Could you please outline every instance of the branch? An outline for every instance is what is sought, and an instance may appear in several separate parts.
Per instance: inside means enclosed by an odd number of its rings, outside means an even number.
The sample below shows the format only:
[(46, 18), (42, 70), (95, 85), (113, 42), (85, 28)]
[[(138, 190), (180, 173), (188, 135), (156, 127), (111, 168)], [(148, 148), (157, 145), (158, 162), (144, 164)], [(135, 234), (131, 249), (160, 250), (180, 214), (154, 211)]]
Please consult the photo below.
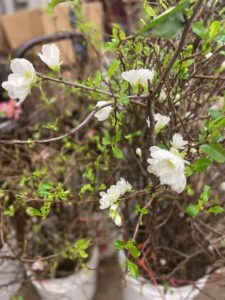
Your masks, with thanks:
[(188, 20), (184, 28), (183, 32), (181, 36), (180, 41), (176, 50), (173, 56), (166, 67), (160, 79), (158, 84), (152, 93), (152, 96), (155, 96), (160, 90), (166, 78), (174, 64), (179, 55), (183, 48), (186, 42), (187, 37), (192, 24), (195, 19), (198, 15), (200, 11), (203, 4), (204, 4), (204, 0), (198, 0), (194, 8), (192, 17)]
[(54, 141), (58, 141), (63, 139), (75, 133), (88, 124), (91, 119), (92, 119), (96, 112), (107, 106), (112, 105), (112, 104), (111, 100), (110, 102), (100, 107), (95, 109), (89, 114), (87, 116), (80, 124), (71, 130), (67, 133), (64, 134), (57, 137), (47, 139), (37, 140), (15, 140), (0, 140), (0, 144), (14, 145), (15, 144), (38, 144), (49, 143)]
[[(44, 81), (49, 81), (57, 83), (60, 83), (65, 85), (70, 86), (84, 90), (91, 92), (95, 92), (102, 95), (108, 96), (114, 98), (119, 98), (120, 96), (120, 95), (105, 91), (99, 89), (86, 86), (78, 83), (67, 81), (60, 79), (52, 78), (39, 73), (37, 73), (38, 77), (42, 79)], [(145, 99), (149, 97), (149, 93), (146, 93), (148, 94), (138, 95), (134, 95), (128, 96), (129, 100), (132, 100)], [(137, 102), (136, 103), (137, 105)]]
[(214, 80), (225, 81), (225, 77), (219, 76), (207, 75), (203, 75), (199, 74), (201, 75), (194, 75), (193, 78), (203, 79)]

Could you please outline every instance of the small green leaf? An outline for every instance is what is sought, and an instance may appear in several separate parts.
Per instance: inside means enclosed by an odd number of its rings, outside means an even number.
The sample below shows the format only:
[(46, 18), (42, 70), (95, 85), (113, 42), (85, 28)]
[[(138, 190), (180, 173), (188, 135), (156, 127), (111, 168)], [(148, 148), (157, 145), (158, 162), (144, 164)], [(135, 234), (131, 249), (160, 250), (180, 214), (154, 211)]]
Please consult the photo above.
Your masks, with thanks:
[(194, 166), (192, 166), (194, 170), (198, 172), (202, 172), (206, 170), (208, 166), (212, 163), (211, 160), (210, 160), (206, 158), (203, 157), (199, 159), (192, 165)]
[(189, 204), (187, 208), (186, 207), (185, 211), (190, 217), (194, 217), (198, 215), (199, 214), (199, 210), (198, 205), (194, 204)]
[(114, 60), (110, 66), (108, 70), (108, 75), (110, 79), (111, 79), (111, 78), (119, 67), (120, 65), (120, 61), (118, 60)]
[(26, 210), (26, 212), (29, 216), (33, 217), (36, 216), (40, 216), (41, 218), (42, 214), (39, 210), (38, 210), (34, 208), (30, 207), (29, 206)]
[(220, 22), (219, 21), (216, 21), (212, 22), (210, 29), (209, 36), (210, 39), (212, 39), (218, 34), (220, 26)]
[(137, 248), (135, 244), (134, 245), (134, 241), (130, 240), (129, 242), (128, 240), (127, 247), (127, 248), (131, 255), (135, 258), (139, 257), (141, 253), (140, 252)]
[(102, 79), (102, 75), (100, 71), (98, 70), (97, 69), (95, 76), (95, 84), (98, 86), (100, 83)]
[(126, 243), (124, 243), (124, 242), (120, 240), (116, 240), (114, 243), (115, 248), (118, 250), (122, 250), (126, 248)]
[(208, 201), (211, 194), (211, 188), (207, 185), (205, 185), (204, 188), (203, 192), (202, 192), (198, 201), (198, 206), (201, 211), (204, 207), (204, 206)]
[(111, 140), (107, 137), (103, 137), (102, 142), (102, 144), (106, 146), (111, 144)]
[(153, 8), (149, 5), (147, 1), (145, 0), (144, 5), (144, 9), (147, 14), (151, 17), (156, 17), (156, 14)]
[(224, 212), (224, 208), (220, 206), (214, 206), (210, 208), (207, 210), (208, 213), (219, 214)]
[(199, 22), (195, 22), (197, 23), (194, 23), (192, 28), (193, 32), (199, 36), (201, 39), (202, 37), (202, 39), (207, 37), (208, 33), (203, 24), (204, 23)]
[(123, 153), (119, 148), (115, 147), (112, 148), (112, 149), (114, 157), (118, 159), (123, 159), (124, 157)]
[(216, 143), (210, 143), (212, 144), (207, 144), (203, 145), (200, 147), (201, 151), (207, 154), (210, 158), (219, 163), (224, 163), (225, 161), (225, 149), (220, 145)]
[(139, 271), (138, 266), (129, 260), (127, 260), (128, 268), (128, 272), (131, 277), (135, 279), (137, 279), (139, 276)]

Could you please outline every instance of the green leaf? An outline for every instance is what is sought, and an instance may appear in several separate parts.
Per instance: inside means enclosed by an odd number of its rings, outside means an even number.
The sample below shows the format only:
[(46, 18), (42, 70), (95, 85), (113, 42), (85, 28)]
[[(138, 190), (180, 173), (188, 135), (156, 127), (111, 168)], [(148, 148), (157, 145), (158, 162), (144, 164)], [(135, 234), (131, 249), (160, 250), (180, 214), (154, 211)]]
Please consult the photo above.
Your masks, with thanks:
[(100, 83), (102, 79), (102, 75), (100, 71), (98, 70), (97, 69), (95, 76), (95, 84), (98, 86)]
[(214, 38), (218, 33), (220, 28), (220, 23), (219, 21), (216, 21), (212, 22), (210, 29), (209, 36), (210, 40)]
[(126, 249), (126, 243), (124, 243), (124, 242), (120, 240), (116, 240), (114, 243), (114, 245), (117, 250), (121, 250)]
[(147, 215), (149, 212), (149, 210), (145, 208), (141, 208), (139, 204), (138, 203), (135, 207), (135, 211), (137, 215), (138, 214)]
[(123, 159), (124, 157), (123, 153), (119, 148), (115, 147), (112, 148), (112, 149), (114, 157), (118, 159)]
[(144, 27), (138, 34), (142, 34), (146, 32), (147, 32), (154, 36), (167, 39), (172, 39), (178, 36), (182, 31), (185, 23), (184, 12), (189, 6), (190, 2), (189, 0), (182, 0), (178, 5), (167, 10), (162, 14), (157, 17), (145, 26)]
[(198, 201), (198, 206), (200, 210), (203, 209), (204, 206), (208, 201), (211, 194), (211, 188), (207, 185), (205, 185), (204, 188), (203, 192), (202, 192)]
[(107, 137), (103, 137), (102, 142), (102, 144), (106, 146), (111, 144), (111, 140)]
[(192, 31), (196, 34), (201, 38), (202, 38), (202, 39), (207, 37), (208, 33), (204, 26), (201, 22), (196, 22), (193, 24)]
[(42, 183), (38, 188), (37, 192), (38, 196), (43, 197), (47, 196), (52, 188), (53, 188), (53, 185), (49, 183)]
[(199, 210), (198, 205), (194, 204), (189, 204), (187, 208), (186, 207), (185, 211), (190, 217), (194, 217), (198, 215), (199, 214)]
[(38, 210), (34, 208), (30, 207), (29, 206), (26, 210), (26, 212), (29, 216), (33, 217), (36, 216), (40, 216), (41, 218), (42, 214), (39, 210)]
[(210, 158), (219, 163), (224, 163), (225, 161), (225, 149), (220, 145), (216, 143), (210, 143), (212, 144), (207, 144), (203, 145), (200, 147), (201, 151), (207, 154)]
[(224, 212), (224, 208), (220, 206), (214, 206), (210, 208), (207, 210), (208, 213), (219, 214)]
[(202, 172), (206, 170), (208, 166), (212, 163), (211, 160), (208, 159), (204, 157), (200, 158), (194, 163), (192, 167), (193, 167), (194, 170), (198, 172)]
[(135, 279), (137, 279), (139, 276), (139, 271), (138, 266), (129, 260), (127, 260), (128, 268), (128, 272), (131, 277)]
[(156, 14), (153, 8), (149, 5), (147, 1), (145, 0), (144, 5), (144, 9), (147, 14), (151, 17), (156, 17)]
[(118, 60), (114, 60), (110, 66), (108, 70), (108, 75), (110, 79), (114, 74), (120, 65), (120, 61)]
[(130, 240), (129, 242), (128, 240), (127, 247), (127, 248), (131, 255), (135, 258), (139, 257), (141, 253), (140, 252), (137, 248), (135, 244), (134, 245), (134, 241)]

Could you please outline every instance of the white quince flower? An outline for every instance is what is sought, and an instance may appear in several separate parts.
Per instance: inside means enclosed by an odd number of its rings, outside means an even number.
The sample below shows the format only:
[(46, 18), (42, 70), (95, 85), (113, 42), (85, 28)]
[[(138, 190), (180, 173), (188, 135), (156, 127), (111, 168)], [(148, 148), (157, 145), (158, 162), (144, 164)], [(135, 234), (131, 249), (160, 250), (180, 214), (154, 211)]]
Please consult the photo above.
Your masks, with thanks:
[(116, 185), (112, 185), (106, 192), (100, 192), (101, 197), (99, 203), (100, 201), (100, 209), (104, 209), (109, 208), (109, 215), (117, 226), (121, 226), (122, 222), (121, 216), (120, 215), (118, 211), (119, 209), (119, 198), (125, 194), (127, 192), (131, 191), (132, 187), (125, 179), (121, 178), (119, 179), (121, 180), (117, 181)]
[(154, 77), (154, 70), (144, 69), (140, 69), (136, 70), (132, 70), (126, 71), (122, 73), (122, 78), (127, 81), (132, 85), (139, 84), (144, 85), (142, 86), (148, 85), (148, 81), (152, 81)]
[(181, 193), (184, 189), (186, 185), (186, 178), (184, 174), (186, 161), (181, 158), (178, 151), (174, 149), (170, 151), (158, 148), (160, 147), (154, 146), (150, 148), (151, 158), (147, 160), (150, 165), (148, 168), (148, 172), (153, 174), (159, 178), (161, 184), (169, 185), (172, 189), (178, 193)]
[(113, 220), (115, 224), (115, 225), (120, 226), (122, 225), (122, 219), (118, 211), (119, 207), (119, 205), (117, 204), (115, 204), (111, 206), (109, 213), (109, 215)]
[(181, 95), (179, 94), (180, 93), (176, 94), (174, 101), (175, 101), (175, 106), (179, 106), (180, 104)]
[(137, 147), (139, 148), (136, 148), (136, 155), (141, 158), (142, 156), (142, 152), (141, 148)]
[(205, 56), (208, 60), (211, 56), (212, 58), (213, 53), (211, 52), (207, 53)]
[(155, 129), (156, 133), (159, 133), (161, 130), (162, 129), (169, 123), (170, 119), (170, 117), (162, 115), (158, 113), (154, 115), (156, 123), (155, 125)]
[(225, 68), (225, 61), (223, 61), (221, 65), (221, 70), (222, 72)]
[(181, 134), (176, 133), (176, 134), (173, 135), (172, 141), (171, 143), (172, 147), (174, 147), (176, 149), (184, 149), (185, 147), (188, 143), (188, 141), (183, 140), (183, 138)]
[(159, 98), (160, 102), (164, 102), (167, 98), (167, 95), (164, 89), (162, 90), (161, 91), (159, 95)]
[(111, 205), (112, 204), (116, 202), (117, 202), (121, 195), (121, 191), (119, 186), (117, 185), (112, 185), (107, 191), (108, 196), (110, 200)]
[(38, 55), (43, 62), (52, 70), (58, 73), (60, 72), (60, 63), (61, 65), (60, 58), (60, 51), (58, 47), (54, 44), (47, 44), (42, 46), (42, 53), (38, 53)]
[(122, 178), (119, 179), (121, 180), (117, 181), (116, 186), (119, 188), (120, 192), (120, 196), (123, 195), (127, 192), (131, 191), (132, 189), (132, 187), (129, 182)]
[(190, 151), (192, 154), (196, 154), (197, 152), (198, 151), (194, 148), (191, 148)]
[(109, 116), (112, 110), (112, 105), (104, 106), (109, 102), (105, 101), (99, 101), (98, 103), (97, 101), (96, 107), (100, 107), (103, 106), (103, 108), (97, 111), (94, 115), (99, 121), (103, 121), (107, 119)]
[(220, 186), (221, 190), (224, 191), (225, 191), (225, 182), (222, 182)]
[(27, 96), (30, 92), (31, 87), (34, 82), (35, 82), (36, 78), (36, 73), (32, 63), (25, 59), (20, 59), (16, 58), (18, 59), (12, 59), (10, 67), (12, 72), (13, 73), (8, 76), (8, 81), (6, 81), (2, 83), (2, 87), (7, 91), (11, 99), (19, 99), (19, 104), (24, 101)]
[(100, 192), (100, 195), (101, 197), (99, 201), (100, 203), (100, 209), (106, 209), (110, 207), (111, 203), (110, 199), (109, 198), (107, 193), (105, 192)]

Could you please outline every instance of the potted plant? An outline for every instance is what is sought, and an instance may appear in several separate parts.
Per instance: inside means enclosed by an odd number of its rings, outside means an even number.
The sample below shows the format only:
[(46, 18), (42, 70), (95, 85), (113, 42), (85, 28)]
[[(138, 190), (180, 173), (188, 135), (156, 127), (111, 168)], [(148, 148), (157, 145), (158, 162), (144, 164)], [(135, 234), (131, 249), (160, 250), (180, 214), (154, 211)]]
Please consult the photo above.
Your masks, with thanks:
[[(29, 138), (1, 139), (0, 143), (12, 146), (19, 144), (28, 145), (34, 151), (45, 145), (56, 143), (55, 158), (60, 159), (58, 153), (59, 149), (74, 154), (72, 161), (64, 159), (70, 166), (75, 161), (78, 183), (76, 187), (78, 201), (84, 199), (90, 210), (97, 210), (96, 203), (121, 230), (122, 237), (115, 242), (116, 249), (124, 251), (121, 259), (125, 274), (128, 274), (128, 284), (125, 290), (125, 297), (139, 299), (148, 299), (152, 293), (162, 299), (172, 299), (193, 298), (206, 282), (207, 276), (224, 264), (224, 236), (220, 227), (223, 225), (224, 205), (222, 198), (225, 180), (224, 169), (225, 158), (224, 139), (224, 24), (212, 13), (209, 18), (209, 8), (204, 1), (193, 1), (183, 0), (176, 4), (172, 1), (151, 7), (145, 0), (144, 7), (148, 17), (144, 17), (142, 27), (133, 35), (127, 37), (120, 27), (114, 26), (112, 40), (106, 43), (104, 49), (111, 54), (112, 59), (107, 67), (107, 73), (97, 72), (82, 82), (68, 80), (60, 74), (60, 53), (55, 45), (44, 45), (40, 58), (52, 71), (51, 75), (40, 74), (29, 61), (15, 60), (11, 62), (12, 76), (2, 86), (22, 104), (34, 86), (42, 87), (44, 82), (61, 86), (63, 91), (86, 100), (79, 102), (81, 114), (78, 110), (76, 120), (70, 118), (69, 127), (63, 127), (51, 134), (40, 131), (38, 135), (30, 134)], [(65, 219), (57, 210), (59, 201), (69, 205), (66, 189), (52, 178), (50, 182), (42, 182), (43, 176), (38, 173), (38, 178), (25, 180), (29, 186), (22, 194), (22, 203), (26, 200), (26, 212), (32, 217), (40, 217), (53, 224)], [(77, 244), (67, 247), (63, 240), (58, 245), (63, 257), (77, 249)], [(51, 173), (64, 179), (65, 172), (54, 168)], [(51, 228), (49, 238), (59, 237), (63, 230), (58, 230), (56, 235)], [(34, 191), (42, 206), (29, 195), (30, 191)], [(29, 227), (27, 233), (35, 240), (34, 229)], [(212, 3), (211, 10), (217, 12), (221, 8)], [(43, 247), (37, 247), (36, 256), (42, 251)], [(50, 5), (53, 10), (56, 4), (53, 0)], [(45, 221), (40, 229), (45, 231), (46, 226)], [(43, 257), (54, 254), (48, 251)], [(219, 13), (223, 16), (223, 10)], [(33, 205), (27, 205), (31, 201)], [(195, 287), (197, 291), (191, 291)]]
[[(4, 225), (2, 227), (1, 232), (0, 255), (0, 298), (4, 300), (10, 300), (19, 289), (22, 283), (24, 276), (24, 270), (23, 265), (20, 260), (18, 256), (17, 241), (16, 242), (15, 232), (10, 224), (9, 220), (5, 219)], [(1, 197), (4, 196), (2, 192)]]

